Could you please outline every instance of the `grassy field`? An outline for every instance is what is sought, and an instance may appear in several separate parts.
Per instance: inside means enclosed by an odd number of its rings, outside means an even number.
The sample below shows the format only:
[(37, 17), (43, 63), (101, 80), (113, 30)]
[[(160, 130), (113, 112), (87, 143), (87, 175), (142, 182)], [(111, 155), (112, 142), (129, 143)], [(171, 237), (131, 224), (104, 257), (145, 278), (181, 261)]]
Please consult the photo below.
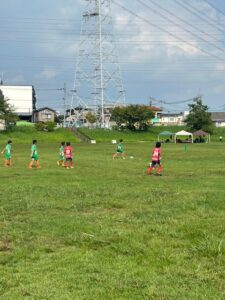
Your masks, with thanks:
[[(10, 168), (3, 168), (3, 156), (0, 172), (0, 299), (8, 300), (29, 299), (52, 299), (56, 300), (91, 299), (127, 299), (131, 300), (146, 299), (213, 299), (225, 299), (225, 179), (225, 144), (190, 145), (186, 153), (182, 145), (167, 144), (163, 145), (163, 159), (164, 171), (162, 177), (145, 175), (153, 142), (126, 143), (127, 160), (111, 160), (116, 146), (107, 143), (92, 145), (80, 143), (74, 144), (75, 156), (75, 169), (71, 170), (60, 168), (55, 164), (58, 157), (58, 142), (47, 143), (39, 143), (39, 153), (42, 169), (27, 170), (31, 144), (14, 144), (14, 166)], [(129, 159), (132, 154), (135, 159)]]
[(9, 139), (13, 140), (14, 145), (15, 144), (27, 144), (32, 143), (33, 138), (38, 140), (38, 142), (46, 142), (50, 143), (53, 142), (70, 141), (74, 143), (79, 142), (79, 140), (74, 134), (74, 133), (67, 129), (60, 128), (52, 132), (46, 132), (36, 131), (36, 129), (32, 127), (17, 127), (15, 130), (6, 132), (0, 132), (0, 145), (4, 146), (4, 145)]
[[(127, 130), (122, 132), (117, 130), (97, 129), (80, 128), (77, 130), (83, 134), (90, 139), (93, 139), (99, 142), (111, 142), (111, 140), (115, 140), (119, 141), (119, 139), (125, 139), (123, 140), (127, 142), (146, 141), (155, 141), (157, 138), (159, 133), (163, 132), (164, 131), (169, 131), (173, 133), (175, 133), (181, 130), (188, 130), (184, 127), (180, 126), (153, 126), (148, 129), (148, 131), (135, 131), (137, 132)], [(223, 136), (223, 137), (225, 141), (225, 128), (216, 128), (215, 127), (214, 132), (211, 136), (211, 140), (215, 142), (219, 142), (219, 136)], [(167, 137), (163, 137), (164, 140), (168, 138), (169, 138), (169, 136)]]

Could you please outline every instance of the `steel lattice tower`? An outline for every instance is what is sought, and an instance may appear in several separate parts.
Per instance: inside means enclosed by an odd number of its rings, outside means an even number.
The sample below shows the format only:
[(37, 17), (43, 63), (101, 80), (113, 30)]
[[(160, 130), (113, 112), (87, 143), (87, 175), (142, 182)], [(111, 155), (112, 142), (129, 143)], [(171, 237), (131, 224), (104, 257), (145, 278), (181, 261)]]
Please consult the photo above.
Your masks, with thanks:
[(121, 71), (113, 35), (112, 21), (110, 0), (84, 0), (85, 5), (83, 13), (82, 25), (76, 65), (72, 100), (71, 101), (71, 109), (75, 108), (80, 108), (78, 114), (76, 111), (76, 120), (84, 118), (83, 112), (88, 109), (92, 108), (97, 117), (98, 123), (99, 126), (105, 128), (110, 118), (109, 108), (118, 105), (125, 105), (125, 93), (122, 81)]

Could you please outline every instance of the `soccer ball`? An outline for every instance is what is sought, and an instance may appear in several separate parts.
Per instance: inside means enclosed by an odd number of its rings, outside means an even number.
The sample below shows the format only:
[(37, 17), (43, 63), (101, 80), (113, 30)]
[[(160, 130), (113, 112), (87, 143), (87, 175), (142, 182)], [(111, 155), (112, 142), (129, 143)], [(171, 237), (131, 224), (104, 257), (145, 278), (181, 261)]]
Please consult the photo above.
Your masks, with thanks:
[(130, 155), (130, 159), (133, 159), (135, 157), (131, 156)]

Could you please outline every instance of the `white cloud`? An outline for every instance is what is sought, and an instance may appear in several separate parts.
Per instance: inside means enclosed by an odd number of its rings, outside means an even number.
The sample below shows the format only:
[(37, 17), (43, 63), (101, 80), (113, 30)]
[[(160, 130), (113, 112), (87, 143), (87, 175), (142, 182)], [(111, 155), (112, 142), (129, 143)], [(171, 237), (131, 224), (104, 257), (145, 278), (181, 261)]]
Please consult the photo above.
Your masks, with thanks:
[(46, 79), (48, 80), (51, 79), (55, 78), (58, 74), (58, 72), (52, 69), (46, 69), (44, 70), (40, 73), (36, 75), (37, 78)]

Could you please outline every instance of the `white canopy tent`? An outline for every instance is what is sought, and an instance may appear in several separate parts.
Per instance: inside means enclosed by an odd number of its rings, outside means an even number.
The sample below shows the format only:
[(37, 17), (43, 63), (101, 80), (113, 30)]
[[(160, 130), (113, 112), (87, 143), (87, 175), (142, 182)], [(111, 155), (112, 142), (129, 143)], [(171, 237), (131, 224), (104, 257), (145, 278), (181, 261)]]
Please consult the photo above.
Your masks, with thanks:
[(193, 134), (189, 132), (183, 130), (181, 131), (180, 131), (176, 133), (175, 134), (175, 140), (174, 138), (176, 144), (177, 138), (177, 136), (186, 136), (190, 138), (191, 139), (191, 143), (193, 143)]

